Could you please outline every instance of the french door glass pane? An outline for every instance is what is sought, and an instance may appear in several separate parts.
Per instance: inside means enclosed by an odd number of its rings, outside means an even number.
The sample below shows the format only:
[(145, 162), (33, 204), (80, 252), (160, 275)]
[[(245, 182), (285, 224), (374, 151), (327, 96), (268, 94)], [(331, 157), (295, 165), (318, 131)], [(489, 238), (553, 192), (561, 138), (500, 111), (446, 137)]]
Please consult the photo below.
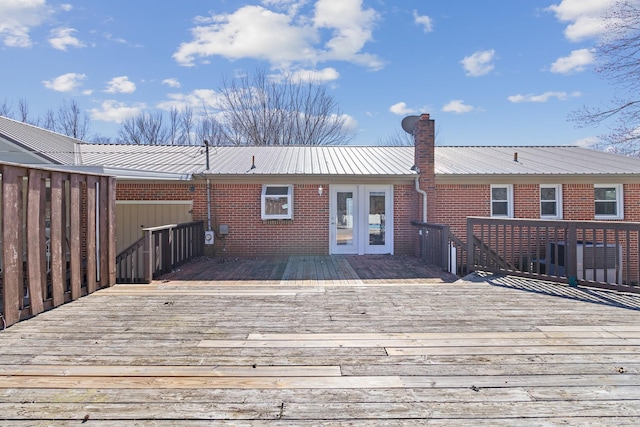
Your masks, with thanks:
[(337, 224), (336, 241), (337, 245), (353, 245), (354, 230), (354, 226), (353, 218), (354, 213), (353, 192), (336, 192), (337, 200)]
[(369, 241), (369, 245), (385, 245), (385, 192), (370, 192), (369, 195), (369, 221), (368, 219)]

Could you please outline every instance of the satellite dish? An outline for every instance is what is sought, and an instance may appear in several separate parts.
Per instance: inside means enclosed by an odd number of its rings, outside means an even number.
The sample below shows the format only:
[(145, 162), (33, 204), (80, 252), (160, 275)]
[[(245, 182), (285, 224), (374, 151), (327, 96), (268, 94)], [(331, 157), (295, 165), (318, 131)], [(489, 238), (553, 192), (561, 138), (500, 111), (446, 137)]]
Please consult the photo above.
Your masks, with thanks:
[(403, 130), (408, 133), (413, 135), (417, 121), (419, 120), (419, 116), (407, 116), (402, 120), (401, 125)]

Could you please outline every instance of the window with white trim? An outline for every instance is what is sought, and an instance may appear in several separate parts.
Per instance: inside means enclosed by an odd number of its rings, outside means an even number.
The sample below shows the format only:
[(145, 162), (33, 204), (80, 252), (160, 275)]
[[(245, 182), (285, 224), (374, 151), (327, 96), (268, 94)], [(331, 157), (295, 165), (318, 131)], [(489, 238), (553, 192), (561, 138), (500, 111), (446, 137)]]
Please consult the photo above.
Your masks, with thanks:
[(622, 184), (594, 184), (595, 219), (622, 219), (624, 211), (623, 206), (623, 188)]
[(511, 218), (514, 216), (513, 201), (513, 186), (510, 184), (503, 184), (499, 185), (491, 185), (491, 217), (502, 217)]
[(278, 219), (293, 219), (293, 185), (269, 185), (265, 184), (262, 188), (261, 203), (261, 217), (263, 220)]
[(562, 219), (562, 185), (558, 184), (540, 184), (540, 217), (546, 219)]

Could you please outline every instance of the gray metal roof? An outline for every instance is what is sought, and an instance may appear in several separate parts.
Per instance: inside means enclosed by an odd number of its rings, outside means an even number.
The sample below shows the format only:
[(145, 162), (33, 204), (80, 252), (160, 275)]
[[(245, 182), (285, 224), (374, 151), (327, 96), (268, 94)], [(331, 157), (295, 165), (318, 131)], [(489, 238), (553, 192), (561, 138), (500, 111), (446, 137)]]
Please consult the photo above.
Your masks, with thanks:
[(354, 146), (288, 146), (284, 147), (212, 147), (210, 153), (210, 174), (229, 175), (264, 174), (275, 175), (365, 175), (388, 176), (409, 175), (414, 174), (410, 169), (413, 164), (413, 148), (404, 147)]
[(25, 151), (56, 164), (71, 165), (75, 164), (74, 153), (75, 155), (75, 145), (81, 141), (58, 133), (0, 116), (0, 138), (4, 139), (13, 144), (15, 144)]
[[(564, 146), (501, 146), (497, 147), (475, 146), (436, 147), (435, 156), (435, 169), (436, 175), (603, 175), (640, 175), (640, 159), (578, 147)], [(517, 161), (513, 160), (517, 152)]]
[(140, 177), (144, 177), (146, 172), (162, 173), (183, 175), (202, 172), (206, 167), (206, 158), (204, 152), (204, 147), (196, 146), (169, 146), (147, 145), (99, 144), (83, 143), (78, 145), (78, 164), (85, 165), (99, 165), (105, 168), (135, 171), (139, 171)]
[[(85, 143), (66, 136), (0, 116), (0, 141), (8, 141), (5, 147), (17, 146), (16, 152), (29, 153), (47, 163), (81, 167), (100, 166), (103, 171), (109, 170), (122, 177), (184, 179), (192, 174), (206, 173), (223, 176), (273, 175), (344, 176), (380, 176), (410, 177), (416, 174), (410, 170), (414, 162), (414, 147), (372, 146), (307, 146), (263, 147), (210, 147), (210, 167), (207, 172), (205, 148), (201, 146), (172, 146), (97, 144)], [(617, 175), (640, 176), (640, 159), (571, 146), (439, 146), (435, 148), (435, 171), (437, 176), (449, 177), (453, 176), (562, 175)], [(5, 152), (0, 158), (6, 161), (13, 153)]]

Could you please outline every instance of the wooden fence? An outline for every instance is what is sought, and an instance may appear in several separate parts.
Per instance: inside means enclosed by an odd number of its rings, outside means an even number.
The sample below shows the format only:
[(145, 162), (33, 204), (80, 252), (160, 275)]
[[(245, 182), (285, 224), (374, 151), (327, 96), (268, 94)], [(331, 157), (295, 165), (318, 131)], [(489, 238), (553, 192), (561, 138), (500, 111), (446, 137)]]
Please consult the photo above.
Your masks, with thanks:
[(0, 313), (5, 327), (24, 319), (115, 283), (115, 178), (105, 176), (24, 166), (0, 162), (1, 186), (0, 207), (2, 216), (0, 246)]
[(524, 276), (566, 283), (630, 292), (640, 292), (640, 259), (640, 223), (609, 221), (576, 221), (484, 218), (471, 217), (467, 219), (467, 249), (466, 253), (467, 271), (480, 270)]
[(448, 271), (458, 275), (464, 275), (466, 271), (466, 244), (451, 232), (447, 225), (426, 223), (415, 221), (411, 224), (419, 228), (419, 255), (422, 260), (429, 264), (441, 267), (443, 271)]
[(204, 224), (200, 222), (189, 222), (191, 223), (173, 224), (143, 229), (143, 237), (131, 245), (116, 257), (116, 282), (121, 283), (151, 283), (152, 280), (197, 256), (202, 256), (204, 252)]

